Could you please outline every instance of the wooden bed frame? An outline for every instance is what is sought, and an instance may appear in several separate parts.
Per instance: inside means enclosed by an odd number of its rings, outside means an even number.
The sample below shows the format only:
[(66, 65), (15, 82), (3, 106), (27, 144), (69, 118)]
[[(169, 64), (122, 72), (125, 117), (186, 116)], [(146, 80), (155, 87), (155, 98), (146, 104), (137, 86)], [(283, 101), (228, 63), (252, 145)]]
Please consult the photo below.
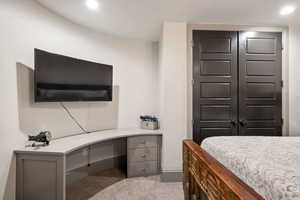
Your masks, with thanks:
[(257, 192), (246, 184), (229, 170), (220, 163), (206, 152), (196, 143), (191, 140), (185, 140), (183, 143), (183, 167), (184, 175), (183, 186), (184, 188), (185, 200), (253, 200), (265, 200)]

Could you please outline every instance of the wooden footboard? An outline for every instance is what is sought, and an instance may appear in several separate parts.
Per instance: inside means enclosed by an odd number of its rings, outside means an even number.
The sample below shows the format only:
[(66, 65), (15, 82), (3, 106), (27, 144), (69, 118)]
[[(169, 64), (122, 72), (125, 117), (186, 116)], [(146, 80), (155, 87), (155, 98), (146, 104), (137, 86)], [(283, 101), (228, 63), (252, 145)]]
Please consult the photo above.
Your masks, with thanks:
[(185, 196), (185, 200), (198, 200), (196, 199), (204, 200), (208, 199), (209, 200), (265, 200), (260, 195), (236, 176), (234, 174), (206, 152), (197, 144), (191, 140), (187, 140), (183, 142), (183, 159), (184, 179), (183, 183)]

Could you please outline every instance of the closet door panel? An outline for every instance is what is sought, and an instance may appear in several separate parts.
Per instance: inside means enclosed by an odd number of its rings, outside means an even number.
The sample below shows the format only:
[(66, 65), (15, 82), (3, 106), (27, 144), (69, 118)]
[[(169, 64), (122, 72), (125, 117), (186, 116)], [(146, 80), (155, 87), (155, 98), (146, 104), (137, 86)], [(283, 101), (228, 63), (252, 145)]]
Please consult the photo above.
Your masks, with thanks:
[(239, 135), (259, 135), (276, 136), (282, 135), (281, 127), (282, 107), (281, 69), (282, 61), (282, 42), (281, 33), (248, 32), (240, 32), (239, 35), (239, 123)]
[(211, 31), (193, 31), (193, 38), (194, 42), (193, 53), (193, 78), (194, 82), (193, 89), (193, 118), (194, 122), (193, 129), (193, 136), (195, 141), (199, 143), (204, 139), (211, 136), (232, 135), (237, 135), (237, 69), (237, 32)]

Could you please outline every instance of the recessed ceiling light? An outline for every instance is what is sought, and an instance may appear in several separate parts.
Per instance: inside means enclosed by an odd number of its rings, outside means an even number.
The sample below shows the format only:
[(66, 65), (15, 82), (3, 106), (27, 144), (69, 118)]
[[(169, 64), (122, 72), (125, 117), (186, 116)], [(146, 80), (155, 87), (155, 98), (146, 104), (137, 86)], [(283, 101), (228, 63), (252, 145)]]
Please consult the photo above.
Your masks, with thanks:
[(86, 5), (89, 9), (94, 10), (98, 9), (99, 7), (99, 2), (96, 0), (86, 0)]
[(281, 14), (283, 16), (292, 14), (296, 9), (294, 6), (286, 6), (282, 8), (280, 12), (280, 16)]

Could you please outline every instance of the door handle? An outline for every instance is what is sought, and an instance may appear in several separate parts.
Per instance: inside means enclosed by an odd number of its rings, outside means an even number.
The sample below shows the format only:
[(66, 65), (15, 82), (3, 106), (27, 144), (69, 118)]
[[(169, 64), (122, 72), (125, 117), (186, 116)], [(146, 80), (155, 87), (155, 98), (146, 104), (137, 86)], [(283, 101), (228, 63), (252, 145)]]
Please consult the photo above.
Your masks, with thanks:
[(230, 122), (232, 126), (236, 126), (237, 122), (235, 120), (231, 120)]
[(241, 120), (240, 119), (239, 124), (244, 127), (245, 126), (247, 125), (247, 121), (245, 120)]

